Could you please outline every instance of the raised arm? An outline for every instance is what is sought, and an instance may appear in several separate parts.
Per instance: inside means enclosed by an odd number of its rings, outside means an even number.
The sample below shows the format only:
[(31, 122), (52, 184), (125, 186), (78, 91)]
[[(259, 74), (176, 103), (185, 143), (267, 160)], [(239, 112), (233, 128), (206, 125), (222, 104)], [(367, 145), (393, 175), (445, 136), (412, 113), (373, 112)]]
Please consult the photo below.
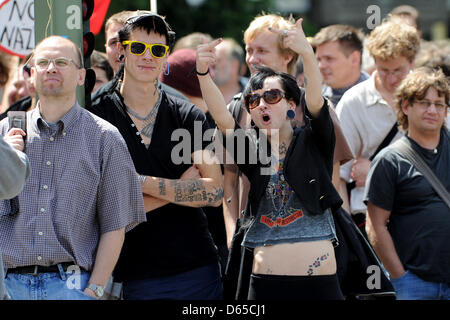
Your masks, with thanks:
[(291, 49), (300, 55), (303, 61), (305, 78), (305, 100), (309, 111), (313, 117), (318, 117), (319, 114), (324, 102), (322, 95), (322, 78), (314, 52), (310, 44), (306, 38), (302, 26), (302, 18), (298, 19), (294, 28), (290, 30), (282, 30), (274, 28), (269, 28), (270, 31), (284, 36), (284, 46)]
[[(223, 95), (212, 79), (209, 72), (210, 65), (216, 61), (215, 47), (223, 40), (221, 39), (216, 39), (209, 43), (205, 43), (197, 47), (197, 56), (196, 67), (203, 98), (208, 106), (208, 110), (214, 119), (220, 131), (225, 135), (227, 129), (233, 130), (235, 126), (234, 118), (228, 110)], [(202, 75), (204, 73), (208, 74)]]

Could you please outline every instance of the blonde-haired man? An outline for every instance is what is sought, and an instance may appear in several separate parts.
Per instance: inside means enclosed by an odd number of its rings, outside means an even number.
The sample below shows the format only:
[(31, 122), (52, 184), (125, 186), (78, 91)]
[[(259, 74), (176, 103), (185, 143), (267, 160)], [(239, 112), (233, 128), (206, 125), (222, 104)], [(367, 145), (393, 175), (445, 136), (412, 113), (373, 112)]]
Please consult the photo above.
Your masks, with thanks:
[(450, 191), (450, 137), (448, 129), (444, 125), (450, 98), (450, 86), (443, 73), (424, 66), (415, 70), (407, 76), (399, 87), (396, 96), (396, 107), (400, 126), (407, 131), (407, 136), (382, 151), (374, 160), (371, 166), (366, 184), (367, 222), (366, 229), (371, 243), (391, 277), (391, 281), (396, 291), (397, 299), (435, 299), (450, 300), (450, 295), (450, 225), (450, 209), (434, 190), (423, 174), (403, 154), (400, 143), (407, 143), (422, 158), (442, 183), (448, 192)]
[(342, 185), (353, 180), (356, 186), (350, 191), (350, 211), (355, 221), (364, 233), (366, 205), (363, 203), (364, 187), (371, 159), (381, 144), (388, 144), (402, 136), (401, 132), (395, 132), (396, 115), (394, 109), (394, 92), (406, 75), (413, 69), (415, 56), (419, 48), (419, 38), (416, 29), (394, 18), (385, 21), (371, 32), (368, 38), (367, 48), (374, 59), (376, 69), (369, 79), (349, 89), (342, 97), (336, 108), (337, 113), (344, 133), (356, 160), (341, 166), (340, 174), (343, 180)]
[(295, 75), (295, 69), (298, 58), (298, 54), (291, 49), (284, 46), (284, 39), (283, 35), (271, 32), (268, 28), (274, 28), (282, 30), (287, 30), (292, 29), (295, 25), (295, 20), (291, 17), (287, 19), (281, 16), (271, 14), (257, 16), (250, 24), (244, 33), (244, 38), (246, 53), (246, 62), (252, 75), (255, 71), (255, 66), (264, 65), (272, 69)]

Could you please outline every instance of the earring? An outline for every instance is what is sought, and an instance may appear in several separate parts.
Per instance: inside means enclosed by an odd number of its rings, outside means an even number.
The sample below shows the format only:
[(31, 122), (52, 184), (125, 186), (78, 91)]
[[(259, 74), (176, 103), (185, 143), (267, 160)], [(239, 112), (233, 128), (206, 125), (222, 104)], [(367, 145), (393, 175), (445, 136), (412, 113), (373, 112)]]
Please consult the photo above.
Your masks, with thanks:
[(292, 120), (293, 118), (294, 120), (296, 113), (295, 115), (295, 111), (290, 109), (290, 110), (287, 111), (287, 117)]
[(122, 62), (123, 58), (124, 60), (124, 55), (123, 54), (118, 57), (118, 62)]
[(167, 67), (164, 71), (164, 75), (168, 76), (170, 73), (170, 65), (168, 61), (165, 63), (167, 63)]

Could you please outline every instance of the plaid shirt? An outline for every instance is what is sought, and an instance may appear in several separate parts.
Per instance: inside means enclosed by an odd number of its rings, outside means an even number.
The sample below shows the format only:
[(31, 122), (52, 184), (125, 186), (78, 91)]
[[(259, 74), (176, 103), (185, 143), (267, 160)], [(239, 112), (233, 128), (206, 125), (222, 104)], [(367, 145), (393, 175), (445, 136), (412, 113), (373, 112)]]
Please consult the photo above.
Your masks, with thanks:
[[(53, 130), (40, 115), (39, 106), (27, 113), (27, 139), (25, 149), (31, 164), (31, 175), (19, 197), (19, 214), (11, 215), (11, 201), (0, 201), (0, 247), (6, 268), (33, 265), (48, 266), (63, 262), (73, 262), (87, 270), (92, 270), (100, 235), (126, 227), (127, 231), (146, 219), (141, 189), (134, 166), (123, 138), (115, 127), (85, 110), (76, 103), (70, 110), (57, 124), (57, 130)], [(8, 130), (8, 122), (5, 118), (0, 124), (0, 134), (5, 135)]]

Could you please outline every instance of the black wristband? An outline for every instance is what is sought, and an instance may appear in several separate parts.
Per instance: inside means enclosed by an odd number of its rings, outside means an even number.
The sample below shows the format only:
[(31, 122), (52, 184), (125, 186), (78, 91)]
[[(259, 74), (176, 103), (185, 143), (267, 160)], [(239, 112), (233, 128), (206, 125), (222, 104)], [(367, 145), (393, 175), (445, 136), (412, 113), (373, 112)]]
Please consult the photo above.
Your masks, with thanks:
[(200, 76), (204, 76), (208, 74), (209, 72), (209, 67), (208, 69), (205, 73), (201, 73), (196, 70), (196, 74)]

